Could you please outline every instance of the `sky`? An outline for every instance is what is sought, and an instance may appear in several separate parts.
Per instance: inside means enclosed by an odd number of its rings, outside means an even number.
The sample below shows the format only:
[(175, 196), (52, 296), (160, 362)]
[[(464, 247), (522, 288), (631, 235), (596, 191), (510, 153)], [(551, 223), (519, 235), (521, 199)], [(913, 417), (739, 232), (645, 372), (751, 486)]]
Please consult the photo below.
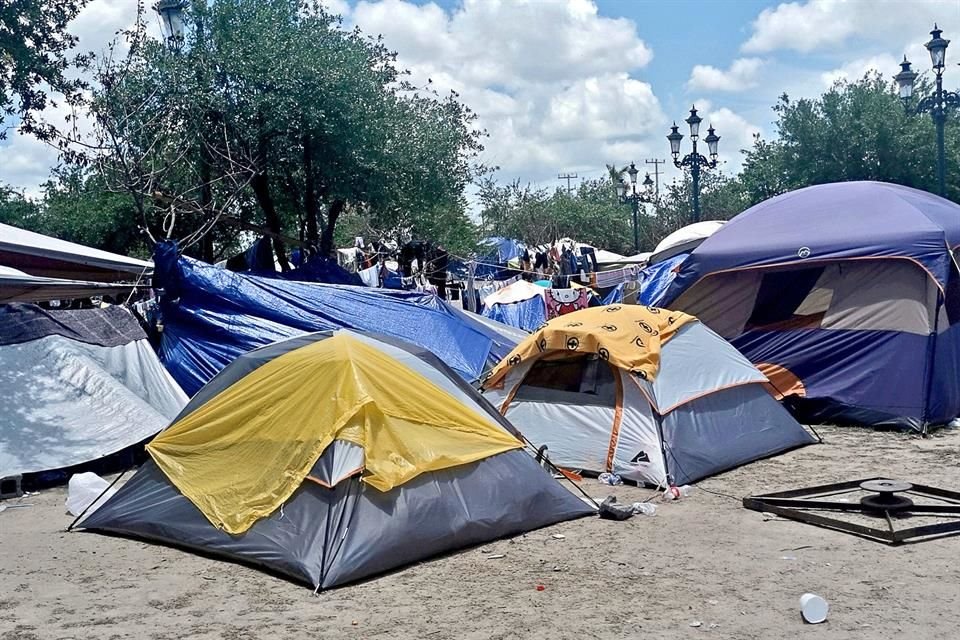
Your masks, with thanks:
[[(722, 171), (737, 172), (756, 132), (768, 138), (776, 135), (771, 108), (780, 94), (815, 98), (839, 78), (856, 79), (872, 68), (891, 78), (905, 52), (917, 71), (930, 73), (930, 59), (923, 46), (935, 21), (955, 43), (947, 52), (946, 84), (951, 90), (960, 87), (960, 0), (801, 0), (789, 2), (758, 0), (327, 0), (328, 7), (343, 16), (345, 27), (358, 26), (368, 34), (381, 34), (419, 85), (431, 80), (438, 90), (454, 89), (479, 116), (479, 123), (489, 134), (481, 162), (499, 168), (495, 176), (502, 181), (520, 180), (541, 187), (559, 187), (558, 173), (576, 173), (579, 179), (601, 177), (607, 164), (625, 165), (634, 160), (643, 172), (646, 159), (670, 159), (666, 135), (673, 120), (686, 132), (685, 119), (692, 103), (717, 132)], [(8, 140), (0, 143), (0, 181), (35, 196), (57, 160), (55, 149), (12, 131)], [(118, 30), (133, 22), (134, 0), (92, 0), (69, 28), (80, 38), (79, 50), (102, 50)], [(666, 163), (661, 182), (675, 178), (679, 171)], [(54, 109), (47, 115), (52, 122), (62, 121), (64, 113)], [(683, 140), (684, 153), (690, 150), (688, 138)]]

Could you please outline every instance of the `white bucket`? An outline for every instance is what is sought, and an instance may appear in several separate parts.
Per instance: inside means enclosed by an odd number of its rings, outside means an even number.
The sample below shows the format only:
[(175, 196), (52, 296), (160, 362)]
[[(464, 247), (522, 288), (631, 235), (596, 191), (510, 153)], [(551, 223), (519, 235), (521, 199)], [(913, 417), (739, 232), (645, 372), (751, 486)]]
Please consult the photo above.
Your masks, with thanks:
[(800, 605), (802, 617), (807, 623), (816, 624), (821, 623), (825, 621), (829, 610), (829, 606), (826, 600), (821, 596), (811, 593), (804, 593), (800, 599)]

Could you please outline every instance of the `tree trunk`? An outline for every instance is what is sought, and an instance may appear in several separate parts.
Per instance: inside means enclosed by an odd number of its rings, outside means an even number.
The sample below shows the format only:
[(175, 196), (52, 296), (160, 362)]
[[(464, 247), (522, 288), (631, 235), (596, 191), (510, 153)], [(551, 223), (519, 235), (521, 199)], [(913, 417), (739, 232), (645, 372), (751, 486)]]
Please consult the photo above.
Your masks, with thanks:
[[(263, 211), (268, 229), (276, 235), (282, 233), (282, 226), (269, 190), (269, 182), (266, 173), (258, 172), (251, 181), (251, 185), (258, 203)], [(291, 268), (285, 254), (285, 244), (274, 235), (273, 246), (277, 259), (283, 271), (287, 271)]]
[(306, 241), (315, 246), (319, 240), (319, 209), (316, 195), (313, 171), (311, 140), (310, 134), (306, 133), (302, 137), (305, 180), (304, 206), (306, 219)]
[[(258, 203), (264, 214), (267, 227), (275, 234), (282, 234), (282, 224), (270, 192), (269, 179), (265, 169), (267, 162), (267, 140), (263, 130), (263, 115), (258, 113), (258, 122), (260, 133), (257, 142), (257, 162), (258, 168), (251, 181), (251, 185)], [(272, 240), (276, 257), (283, 271), (289, 271), (291, 268), (285, 254), (285, 247), (283, 242), (274, 236)]]
[(321, 255), (330, 256), (333, 251), (333, 242), (335, 226), (340, 215), (345, 208), (346, 202), (338, 199), (333, 201), (330, 205), (327, 214), (327, 219), (321, 241), (320, 248)]

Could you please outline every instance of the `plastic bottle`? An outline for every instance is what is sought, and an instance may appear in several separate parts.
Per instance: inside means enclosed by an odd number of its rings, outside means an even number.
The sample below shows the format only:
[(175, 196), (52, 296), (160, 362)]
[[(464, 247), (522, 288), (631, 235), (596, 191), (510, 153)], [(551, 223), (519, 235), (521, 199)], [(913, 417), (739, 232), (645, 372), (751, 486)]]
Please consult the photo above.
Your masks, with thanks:
[(693, 488), (689, 485), (684, 485), (679, 487), (675, 486), (671, 486), (664, 492), (663, 497), (664, 501), (672, 501), (687, 497), (691, 494)]

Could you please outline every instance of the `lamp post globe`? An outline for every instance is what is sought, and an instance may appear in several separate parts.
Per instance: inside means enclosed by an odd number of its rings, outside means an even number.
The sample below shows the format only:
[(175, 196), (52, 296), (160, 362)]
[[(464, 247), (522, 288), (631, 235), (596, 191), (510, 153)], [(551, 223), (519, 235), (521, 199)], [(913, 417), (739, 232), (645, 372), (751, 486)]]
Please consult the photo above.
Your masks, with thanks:
[(699, 134), (699, 126), (702, 121), (702, 119), (697, 113), (695, 105), (693, 105), (690, 111), (690, 116), (684, 120), (689, 126), (691, 139), (696, 140)]
[(168, 41), (171, 46), (175, 46), (182, 42), (184, 37), (184, 14), (187, 4), (186, 0), (160, 0), (153, 6), (154, 10), (158, 13), (161, 19), (161, 28)]
[(904, 101), (909, 101), (912, 96), (914, 83), (919, 74), (911, 70), (911, 64), (907, 59), (906, 54), (900, 64), (902, 70), (893, 77), (897, 85), (900, 99)]
[(930, 32), (931, 38), (925, 45), (930, 55), (933, 69), (938, 70), (942, 69), (945, 65), (945, 53), (950, 41), (941, 37), (942, 32), (935, 22), (934, 29)]

